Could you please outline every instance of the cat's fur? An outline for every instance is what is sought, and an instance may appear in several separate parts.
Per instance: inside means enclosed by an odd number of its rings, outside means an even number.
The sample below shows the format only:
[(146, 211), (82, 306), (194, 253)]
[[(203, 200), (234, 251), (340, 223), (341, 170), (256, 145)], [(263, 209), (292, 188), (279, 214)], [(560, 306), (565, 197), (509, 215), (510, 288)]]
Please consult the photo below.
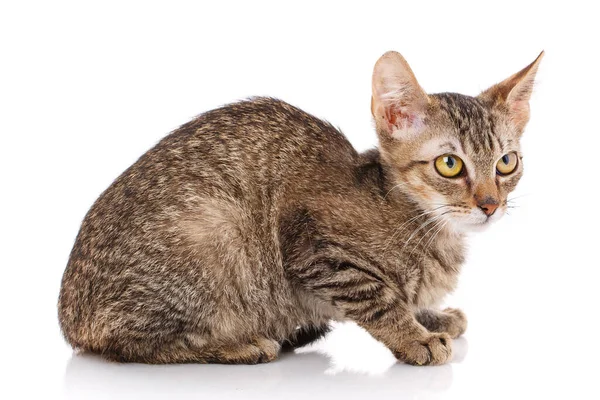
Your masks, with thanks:
[[(495, 173), (495, 163), (507, 150), (519, 151), (518, 142), (528, 117), (528, 99), (540, 57), (527, 68), (477, 97), (446, 93), (426, 96), (402, 56), (390, 51), (379, 60), (374, 71), (372, 108), (381, 148), (358, 154), (340, 131), (329, 124), (277, 99), (257, 98), (207, 112), (167, 136), (129, 168), (101, 195), (84, 219), (63, 278), (59, 302), (59, 320), (66, 339), (74, 348), (99, 353), (110, 359), (127, 362), (162, 363), (200, 362), (253, 363), (275, 360), (282, 344), (301, 345), (326, 332), (328, 320), (352, 320), (388, 346), (399, 359), (412, 364), (441, 364), (451, 358), (451, 339), (462, 334), (467, 326), (463, 313), (456, 309), (436, 310), (435, 305), (454, 288), (464, 256), (463, 231), (489, 222), (480, 209), (482, 202), (496, 202), (499, 217), (523, 169), (500, 179)], [(433, 170), (433, 159), (449, 151), (464, 159), (468, 175), (458, 179), (443, 178)]]

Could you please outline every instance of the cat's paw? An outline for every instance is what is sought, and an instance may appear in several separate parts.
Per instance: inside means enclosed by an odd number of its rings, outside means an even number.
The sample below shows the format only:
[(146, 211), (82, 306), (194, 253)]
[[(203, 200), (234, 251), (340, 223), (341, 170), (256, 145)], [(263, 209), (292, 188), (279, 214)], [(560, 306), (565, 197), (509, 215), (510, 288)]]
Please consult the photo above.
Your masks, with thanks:
[(271, 362), (277, 358), (280, 349), (280, 345), (277, 341), (265, 338), (258, 338), (258, 339), (249, 344), (240, 343), (233, 345), (226, 346), (219, 348), (215, 357), (209, 359), (209, 362), (213, 363), (232, 364), (255, 364)]
[(460, 309), (454, 308), (447, 308), (442, 311), (446, 314), (451, 317), (450, 321), (447, 325), (445, 331), (449, 334), (451, 338), (455, 339), (462, 335), (467, 329), (467, 319), (465, 314)]
[(467, 327), (467, 319), (465, 315), (461, 310), (453, 308), (446, 308), (444, 311), (440, 311), (429, 309), (424, 309), (419, 311), (415, 314), (416, 320), (430, 332), (447, 333), (454, 339), (458, 337), (464, 333)]
[(446, 333), (430, 333), (421, 340), (409, 340), (401, 346), (399, 350), (394, 351), (394, 355), (400, 360), (406, 363), (414, 365), (439, 365), (448, 362), (452, 356), (452, 342), (450, 336)]
[(263, 338), (261, 338), (256, 341), (254, 345), (260, 350), (260, 356), (256, 363), (265, 363), (273, 361), (278, 358), (279, 350), (280, 352), (281, 347), (280, 343), (274, 340)]

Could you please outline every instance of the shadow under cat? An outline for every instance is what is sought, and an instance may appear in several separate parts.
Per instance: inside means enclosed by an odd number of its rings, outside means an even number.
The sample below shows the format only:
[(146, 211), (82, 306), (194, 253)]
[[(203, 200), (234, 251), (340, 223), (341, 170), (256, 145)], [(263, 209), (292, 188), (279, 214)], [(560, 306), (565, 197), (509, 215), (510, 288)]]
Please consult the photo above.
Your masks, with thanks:
[[(418, 398), (436, 397), (451, 388), (453, 377), (452, 364), (427, 368), (416, 368), (402, 363), (390, 362), (393, 356), (386, 348), (382, 352), (376, 347), (381, 344), (374, 340), (364, 347), (370, 351), (356, 353), (355, 343), (337, 340), (335, 330), (321, 341), (291, 353), (283, 353), (279, 359), (271, 363), (252, 366), (242, 365), (195, 364), (169, 365), (120, 364), (106, 361), (95, 355), (87, 354), (74, 354), (68, 363), (65, 378), (65, 393), (67, 399), (122, 398), (142, 398), (146, 399), (175, 398), (185, 399), (213, 395), (228, 399), (281, 398), (292, 399), (319, 398), (343, 391), (348, 398), (376, 395), (402, 395)], [(466, 338), (460, 338), (454, 341), (455, 349), (452, 363), (460, 363), (465, 357), (468, 348)], [(343, 334), (362, 336), (353, 327)]]

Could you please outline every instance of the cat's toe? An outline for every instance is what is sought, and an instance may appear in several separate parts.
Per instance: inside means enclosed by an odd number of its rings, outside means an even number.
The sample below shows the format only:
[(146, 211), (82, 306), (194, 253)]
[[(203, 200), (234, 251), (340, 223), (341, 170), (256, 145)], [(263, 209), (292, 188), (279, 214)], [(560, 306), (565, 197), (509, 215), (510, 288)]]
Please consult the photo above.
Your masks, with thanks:
[(422, 340), (416, 340), (406, 343), (399, 351), (395, 352), (396, 357), (402, 361), (412, 365), (439, 365), (448, 362), (452, 356), (452, 344), (450, 336), (445, 333), (432, 333)]

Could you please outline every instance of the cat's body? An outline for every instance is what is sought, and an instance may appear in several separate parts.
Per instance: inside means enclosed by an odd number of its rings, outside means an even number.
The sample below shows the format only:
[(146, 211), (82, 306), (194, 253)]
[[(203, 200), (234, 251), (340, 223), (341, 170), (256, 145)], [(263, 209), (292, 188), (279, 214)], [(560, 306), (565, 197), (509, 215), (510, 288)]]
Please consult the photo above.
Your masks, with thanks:
[[(400, 168), (391, 168), (389, 147), (358, 154), (342, 134), (332, 126), (281, 101), (259, 97), (206, 113), (167, 136), (119, 177), (97, 200), (82, 224), (64, 276), (59, 303), (59, 317), (65, 337), (74, 348), (100, 353), (113, 360), (155, 363), (198, 362), (254, 363), (275, 359), (282, 343), (309, 340), (325, 331), (329, 320), (354, 320), (387, 345), (402, 360), (418, 364), (445, 362), (451, 354), (449, 338), (461, 335), (467, 324), (460, 310), (435, 311), (430, 309), (454, 288), (464, 255), (462, 233), (447, 226), (440, 215), (423, 208), (414, 195), (403, 190), (398, 176), (421, 165), (416, 160)], [(486, 111), (485, 103), (473, 98), (462, 105), (451, 94), (431, 95), (430, 100), (447, 111), (444, 118), (452, 118), (452, 106), (463, 112), (470, 107), (492, 121), (497, 116)], [(459, 112), (454, 126), (461, 124)]]

